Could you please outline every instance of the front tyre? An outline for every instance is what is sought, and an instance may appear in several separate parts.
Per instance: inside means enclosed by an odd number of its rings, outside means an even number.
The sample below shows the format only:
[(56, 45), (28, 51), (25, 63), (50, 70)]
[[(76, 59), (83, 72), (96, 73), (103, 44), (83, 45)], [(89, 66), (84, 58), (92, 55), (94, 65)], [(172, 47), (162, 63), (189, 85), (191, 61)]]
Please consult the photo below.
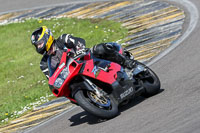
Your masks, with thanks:
[(86, 111), (92, 114), (101, 118), (109, 119), (115, 117), (118, 113), (118, 107), (111, 98), (109, 98), (102, 96), (100, 98), (93, 92), (86, 90), (80, 90), (74, 95), (75, 99), (82, 108)]

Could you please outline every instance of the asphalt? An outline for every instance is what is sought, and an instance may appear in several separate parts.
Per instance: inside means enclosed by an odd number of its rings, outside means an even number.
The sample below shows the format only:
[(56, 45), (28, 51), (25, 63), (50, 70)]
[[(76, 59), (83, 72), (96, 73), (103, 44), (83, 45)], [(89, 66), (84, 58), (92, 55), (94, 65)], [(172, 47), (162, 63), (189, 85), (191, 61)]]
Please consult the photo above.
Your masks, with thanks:
[[(70, 133), (73, 132), (89, 133), (87, 132), (104, 133), (114, 132), (119, 133), (123, 132), (130, 133), (147, 133), (151, 132), (156, 133), (200, 133), (200, 96), (199, 98), (200, 90), (200, 81), (199, 83), (200, 75), (200, 62), (199, 64), (200, 55), (198, 54), (200, 49), (199, 44), (200, 40), (199, 35), (200, 30), (199, 21), (198, 21), (197, 25), (191, 34), (181, 42), (179, 46), (178, 46), (160, 60), (154, 63), (151, 67), (158, 75), (161, 81), (163, 91), (159, 94), (147, 99), (140, 97), (138, 98), (130, 104), (121, 108), (121, 114), (115, 118), (106, 121), (98, 119), (88, 114), (79, 107), (75, 107), (70, 110), (66, 111), (52, 119), (51, 119), (40, 125), (30, 129), (25, 132), (29, 132), (38, 133), (36, 132), (45, 133), (47, 132), (52, 133), (57, 132), (62, 133), (66, 132)], [(196, 0), (190, 0), (198, 7), (196, 8), (200, 7), (200, 1)], [(8, 1), (5, 2), (5, 4), (10, 6), (8, 9), (11, 10), (15, 7), (21, 8), (19, 6), (11, 6)], [(189, 18), (184, 21), (187, 25), (190, 20)], [(4, 9), (0, 7), (1, 11)]]
[[(29, 9), (34, 9), (46, 7), (53, 7), (57, 6), (64, 5), (72, 3), (88, 2), (92, 2), (93, 0), (55, 0), (57, 1), (53, 0), (24, 0), (26, 1), (22, 0), (14, 0), (16, 1), (10, 0), (0, 0), (0, 13), (4, 13), (17, 11), (21, 11)], [(106, 1), (104, 0), (94, 0), (96, 1)]]

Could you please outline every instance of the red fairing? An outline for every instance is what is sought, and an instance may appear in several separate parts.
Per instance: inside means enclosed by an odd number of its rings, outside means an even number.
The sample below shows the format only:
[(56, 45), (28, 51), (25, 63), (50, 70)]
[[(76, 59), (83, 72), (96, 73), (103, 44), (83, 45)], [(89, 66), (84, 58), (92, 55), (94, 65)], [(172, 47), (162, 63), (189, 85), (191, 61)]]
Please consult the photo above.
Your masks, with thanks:
[(91, 56), (91, 54), (89, 52), (88, 55), (84, 56), (84, 60), (90, 60)]
[[(66, 56), (68, 51), (63, 53), (62, 58), (58, 67), (54, 73), (49, 79), (49, 83), (50, 87), (51, 88), (54, 95), (58, 97), (63, 96), (64, 96), (70, 99), (71, 101), (76, 102), (73, 98), (70, 98), (71, 91), (69, 87), (70, 82), (77, 76), (82, 75), (96, 79), (100, 81), (108, 84), (113, 84), (116, 80), (118, 70), (119, 72), (121, 68), (121, 67), (119, 64), (111, 62), (106, 62), (106, 65), (109, 65), (108, 69), (102, 68), (100, 66), (96, 65), (93, 64), (95, 64), (93, 58), (92, 60), (89, 52), (85, 55), (84, 56), (83, 61), (80, 61), (80, 58), (76, 60), (70, 57), (68, 57)], [(67, 77), (64, 79), (62, 78), (61, 73), (64, 69), (68, 71), (66, 73)], [(58, 79), (63, 79), (59, 87), (60, 88), (56, 87), (55, 82)], [(101, 61), (104, 65), (104, 60), (100, 60)]]
[(64, 82), (61, 86), (60, 88), (55, 88), (54, 85), (55, 82), (61, 72), (66, 66), (67, 53), (71, 51), (70, 50), (69, 48), (67, 52), (63, 52), (62, 57), (60, 63), (58, 67), (54, 73), (49, 79), (49, 85), (54, 87), (53, 92), (54, 95), (58, 97), (61, 96), (68, 96), (70, 94), (70, 90), (68, 88), (68, 84), (70, 81), (74, 76), (75, 74), (76, 76), (78, 72), (81, 67), (82, 64), (78, 64), (75, 60), (74, 63), (77, 65), (76, 70), (70, 63), (69, 68), (69, 74)]
[(87, 61), (87, 62), (85, 66), (85, 68), (82, 74), (86, 76), (88, 76), (98, 80), (106, 83), (111, 84), (116, 81), (115, 76), (116, 78), (116, 74), (119, 70), (120, 72), (121, 66), (115, 63), (111, 63), (109, 68), (109, 72), (107, 72), (98, 67), (95, 68), (93, 61), (94, 60), (91, 60)]
[[(72, 79), (77, 75), (78, 75), (80, 69), (82, 65), (83, 64), (79, 64), (75, 61), (74, 61), (69, 65), (68, 69), (69, 67), (69, 73), (67, 77), (63, 83), (60, 88), (57, 88), (58, 92), (56, 94), (53, 90), (53, 94), (58, 97), (63, 96), (69, 97), (67, 96), (69, 96), (71, 92), (70, 91), (69, 86), (68, 86)], [(60, 71), (59, 68), (57, 68), (57, 70), (56, 70), (54, 74), (55, 74), (55, 78), (54, 75), (50, 78), (49, 83), (49, 84), (53, 86), (54, 83), (57, 78), (62, 70), (63, 70), (64, 66)], [(76, 65), (76, 67), (72, 66), (72, 63), (75, 63)], [(58, 67), (60, 67), (59, 66), (63, 64), (61, 63)], [(59, 72), (57, 73), (56, 73), (57, 71)], [(65, 66), (66, 68), (66, 65)]]
[[(49, 76), (49, 85), (53, 85), (55, 81), (59, 75), (60, 73), (63, 69), (65, 65), (62, 67), (63, 68), (58, 67), (54, 73), (50, 78)], [(64, 63), (65, 64), (65, 63), (67, 56), (67, 52), (63, 52), (61, 60), (59, 66)]]
[(83, 64), (77, 64), (77, 67), (75, 68), (74, 69), (71, 65), (69, 68), (70, 73), (64, 82), (60, 89), (58, 96), (64, 96), (68, 97), (70, 94), (71, 93), (69, 88), (69, 84), (73, 79), (75, 76), (79, 74), (79, 71), (82, 65)]

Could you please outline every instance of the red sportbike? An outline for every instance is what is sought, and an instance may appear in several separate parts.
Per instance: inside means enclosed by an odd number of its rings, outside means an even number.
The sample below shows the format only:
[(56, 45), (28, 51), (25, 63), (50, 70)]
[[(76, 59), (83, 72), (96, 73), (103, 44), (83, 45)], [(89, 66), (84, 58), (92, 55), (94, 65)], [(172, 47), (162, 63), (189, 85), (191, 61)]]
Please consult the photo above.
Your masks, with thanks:
[(68, 98), (71, 102), (80, 106), (85, 110), (90, 113), (96, 116), (103, 118), (110, 118), (115, 117), (118, 113), (118, 106), (126, 102), (138, 95), (150, 96), (155, 94), (159, 92), (160, 88), (160, 83), (159, 79), (153, 71), (142, 63), (135, 61), (135, 67), (131, 70), (124, 68), (118, 64), (113, 62), (101, 59), (94, 57), (92, 53), (88, 50), (84, 50), (77, 56), (73, 58), (69, 56), (71, 53), (69, 48), (63, 54), (59, 65), (53, 74), (49, 79), (49, 84), (50, 88), (55, 96), (59, 97), (64, 96)]

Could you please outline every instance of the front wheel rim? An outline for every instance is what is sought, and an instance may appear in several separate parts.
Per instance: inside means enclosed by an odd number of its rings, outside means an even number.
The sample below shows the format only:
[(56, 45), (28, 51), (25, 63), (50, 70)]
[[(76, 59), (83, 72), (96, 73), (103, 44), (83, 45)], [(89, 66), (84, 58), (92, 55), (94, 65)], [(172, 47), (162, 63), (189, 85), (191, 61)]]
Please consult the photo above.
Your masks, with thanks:
[(103, 107), (104, 108), (109, 109), (111, 107), (111, 103), (109, 99), (104, 96), (99, 97), (96, 95), (97, 94), (91, 91), (89, 91), (87, 92), (88, 98), (92, 101), (89, 101), (101, 108)]

